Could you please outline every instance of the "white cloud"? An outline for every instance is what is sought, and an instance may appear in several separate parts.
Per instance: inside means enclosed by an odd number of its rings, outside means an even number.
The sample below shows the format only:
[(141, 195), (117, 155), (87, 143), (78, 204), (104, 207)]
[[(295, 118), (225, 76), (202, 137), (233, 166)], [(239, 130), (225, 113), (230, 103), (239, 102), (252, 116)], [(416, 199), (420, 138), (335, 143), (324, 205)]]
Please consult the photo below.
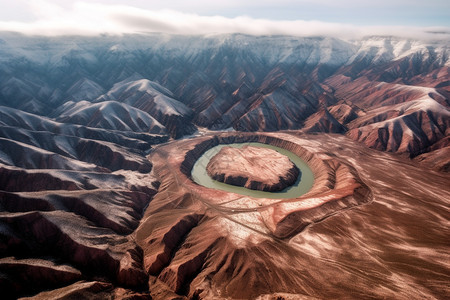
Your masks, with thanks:
[(242, 33), (253, 35), (278, 35), (311, 36), (324, 35), (345, 38), (356, 38), (366, 35), (394, 35), (421, 38), (432, 36), (436, 39), (436, 34), (432, 35), (426, 32), (433, 31), (448, 32), (439, 36), (441, 38), (449, 38), (448, 27), (437, 28), (365, 26), (365, 27), (346, 24), (296, 20), (292, 21), (257, 19), (246, 16), (242, 16), (231, 18), (220, 16), (201, 16), (196, 14), (184, 13), (172, 10), (151, 10), (121, 5), (110, 5), (98, 3), (78, 2), (59, 5), (49, 1), (41, 0), (30, 0), (29, 4), (35, 16), (35, 20), (27, 22), (16, 22), (12, 21), (0, 22), (0, 30), (17, 31), (27, 34), (50, 35), (67, 35), (72, 34), (93, 35), (103, 33), (115, 34), (145, 32), (160, 32), (178, 34)]

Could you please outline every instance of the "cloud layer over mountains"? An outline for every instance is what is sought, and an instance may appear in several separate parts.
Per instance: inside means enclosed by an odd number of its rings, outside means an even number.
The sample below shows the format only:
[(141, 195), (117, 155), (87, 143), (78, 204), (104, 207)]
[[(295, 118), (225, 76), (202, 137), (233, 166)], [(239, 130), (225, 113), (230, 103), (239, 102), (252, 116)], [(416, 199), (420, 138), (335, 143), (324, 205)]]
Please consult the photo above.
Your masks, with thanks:
[(216, 15), (200, 15), (196, 13), (162, 9), (157, 6), (151, 9), (134, 7), (128, 5), (76, 2), (69, 4), (65, 1), (57, 4), (47, 0), (28, 1), (26, 7), (31, 15), (21, 21), (14, 20), (0, 21), (0, 30), (7, 31), (15, 31), (35, 35), (70, 35), (74, 34), (89, 35), (94, 35), (103, 33), (114, 34), (145, 32), (158, 32), (174, 34), (188, 34), (241, 33), (253, 35), (281, 35), (304, 36), (332, 36), (346, 39), (357, 38), (369, 35), (391, 35), (424, 39), (448, 39), (450, 35), (449, 27), (376, 26), (357, 26), (349, 24), (317, 21), (269, 19), (246, 16), (227, 17)]

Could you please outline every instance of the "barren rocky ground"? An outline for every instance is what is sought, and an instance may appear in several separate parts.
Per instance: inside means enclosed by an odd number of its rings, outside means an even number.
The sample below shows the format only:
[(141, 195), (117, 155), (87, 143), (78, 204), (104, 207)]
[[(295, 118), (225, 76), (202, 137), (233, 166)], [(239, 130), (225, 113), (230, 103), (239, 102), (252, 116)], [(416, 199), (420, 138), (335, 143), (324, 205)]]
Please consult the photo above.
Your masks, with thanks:
[[(2, 298), (73, 299), (447, 299), (449, 294), (450, 179), (449, 168), (450, 101), (448, 43), (441, 41), (423, 41), (390, 37), (370, 37), (355, 41), (318, 37), (305, 38), (232, 35), (207, 36), (135, 35), (91, 37), (37, 37), (4, 32), (0, 34), (0, 287)], [(202, 186), (192, 180), (192, 167), (203, 152), (217, 144), (261, 142), (291, 151), (306, 162), (314, 174), (314, 184), (305, 194), (286, 198), (253, 197)], [(253, 153), (260, 163), (256, 171), (242, 158), (243, 169), (268, 181), (271, 163), (270, 154), (257, 149)]]
[(300, 173), (299, 169), (295, 165), (288, 157), (274, 150), (249, 146), (247, 145), (241, 149), (230, 147), (224, 147), (210, 160), (206, 168), (208, 175), (215, 180), (233, 185), (240, 186), (255, 190), (267, 191), (272, 192), (281, 191), (295, 183)]

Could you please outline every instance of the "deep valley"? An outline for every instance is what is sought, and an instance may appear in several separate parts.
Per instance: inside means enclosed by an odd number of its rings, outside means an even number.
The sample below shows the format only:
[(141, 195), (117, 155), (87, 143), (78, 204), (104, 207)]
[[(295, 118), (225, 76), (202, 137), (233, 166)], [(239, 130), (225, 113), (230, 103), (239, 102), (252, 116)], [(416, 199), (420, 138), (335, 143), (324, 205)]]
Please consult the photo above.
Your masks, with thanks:
[[(449, 41), (417, 40), (375, 35), (353, 41), (327, 37), (252, 36), (237, 34), (186, 36), (163, 34), (140, 34), (43, 37), (0, 32), (0, 291), (5, 300), (26, 297), (37, 299), (446, 299), (450, 294), (450, 84)], [(245, 143), (243, 150), (227, 147), (202, 168), (207, 176), (226, 184), (272, 193), (267, 197), (208, 187), (193, 180), (194, 163), (210, 148)], [(293, 153), (309, 167), (314, 181), (302, 193), (277, 196), (307, 177), (286, 155), (251, 143), (271, 145)]]

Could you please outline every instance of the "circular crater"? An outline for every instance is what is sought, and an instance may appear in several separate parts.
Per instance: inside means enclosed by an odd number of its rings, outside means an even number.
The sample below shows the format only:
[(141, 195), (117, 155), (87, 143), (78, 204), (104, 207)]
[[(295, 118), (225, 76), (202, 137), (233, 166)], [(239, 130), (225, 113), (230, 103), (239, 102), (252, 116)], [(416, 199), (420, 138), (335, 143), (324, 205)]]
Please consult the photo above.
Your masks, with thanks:
[(306, 162), (297, 154), (286, 149), (263, 141), (248, 142), (243, 143), (239, 140), (232, 142), (224, 140), (205, 145), (208, 148), (196, 154), (195, 160), (190, 172), (192, 180), (199, 185), (208, 188), (256, 198), (279, 199), (296, 198), (308, 192), (313, 185), (314, 179), (313, 172)]
[[(241, 216), (245, 224), (251, 224), (260, 231), (266, 231), (279, 238), (285, 238), (291, 236), (309, 224), (323, 219), (339, 210), (358, 205), (370, 201), (372, 193), (360, 179), (356, 170), (325, 147), (320, 139), (314, 136), (278, 132), (274, 133), (231, 133), (227, 132), (178, 141), (156, 147), (149, 157), (153, 163), (153, 172), (160, 182), (158, 194), (152, 201), (156, 210), (174, 207), (194, 209), (204, 207), (221, 215)], [(228, 184), (214, 180), (208, 175), (206, 169), (209, 162), (223, 147), (242, 147), (246, 145), (272, 149), (288, 157), (301, 170), (301, 176), (297, 177), (296, 183), (279, 192), (266, 192)]]
[(242, 148), (227, 146), (222, 148), (215, 156), (210, 159), (206, 168), (207, 174), (212, 178), (217, 181), (254, 190), (270, 192), (279, 192), (294, 184), (301, 173), (298, 167), (286, 156), (272, 149), (252, 146), (245, 144)]
[[(136, 237), (144, 252), (143, 265), (147, 272), (174, 290), (189, 286), (194, 280), (197, 287), (210, 272), (226, 275), (230, 265), (220, 266), (210, 265), (214, 262), (233, 261), (237, 254), (253, 253), (258, 257), (268, 252), (267, 260), (276, 258), (275, 265), (279, 265), (279, 257), (286, 257), (285, 264), (289, 273), (292, 271), (292, 250), (287, 250), (284, 256), (280, 256), (290, 243), (280, 243), (279, 239), (290, 239), (310, 224), (321, 221), (341, 210), (368, 202), (371, 198), (370, 190), (359, 177), (358, 173), (347, 156), (339, 157), (339, 153), (330, 151), (330, 142), (345, 143), (344, 137), (306, 135), (288, 132), (264, 133), (254, 133), (218, 132), (190, 139), (178, 140), (154, 148), (149, 157), (153, 164), (153, 173), (160, 183), (157, 194), (153, 197), (140, 224)], [(294, 190), (297, 183), (280, 192), (263, 192), (235, 186), (221, 182), (215, 183), (234, 188), (229, 190), (208, 186), (197, 181), (196, 175), (203, 175), (213, 181), (207, 173), (206, 169), (211, 159), (225, 147), (239, 147), (256, 147), (254, 156), (261, 159), (263, 167), (269, 163), (262, 160), (261, 147), (266, 147), (288, 157), (297, 166), (297, 159), (305, 163), (305, 170), (310, 170), (313, 175), (311, 185), (300, 194), (289, 194), (285, 190)], [(250, 276), (263, 272), (258, 267), (260, 263), (249, 265)], [(246, 195), (233, 189), (241, 189), (253, 193), (262, 193), (269, 196)], [(238, 264), (254, 261), (253, 256), (245, 256)], [(303, 168), (298, 168), (302, 171), (300, 183), (307, 181)], [(220, 275), (218, 280), (228, 280), (224, 275)], [(269, 152), (271, 157), (277, 156), (273, 152)]]

